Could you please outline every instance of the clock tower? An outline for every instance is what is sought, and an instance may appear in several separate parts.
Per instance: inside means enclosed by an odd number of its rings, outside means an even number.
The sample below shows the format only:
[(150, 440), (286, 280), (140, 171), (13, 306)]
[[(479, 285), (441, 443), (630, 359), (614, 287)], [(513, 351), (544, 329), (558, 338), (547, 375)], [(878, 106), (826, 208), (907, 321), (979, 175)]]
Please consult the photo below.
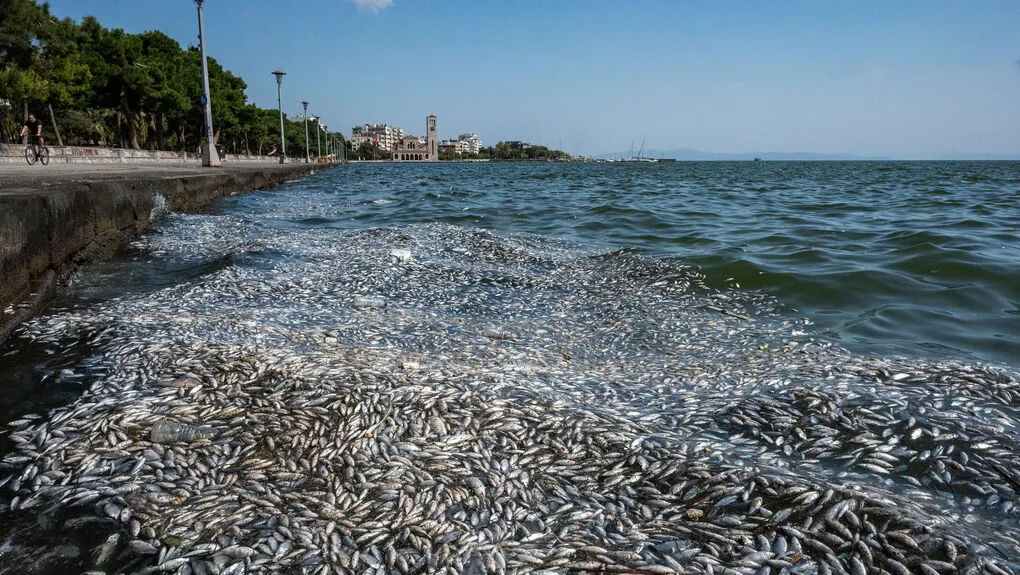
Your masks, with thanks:
[(438, 161), (438, 145), (437, 122), (437, 117), (434, 115), (429, 115), (426, 119), (427, 124), (426, 133), (426, 146), (428, 161)]

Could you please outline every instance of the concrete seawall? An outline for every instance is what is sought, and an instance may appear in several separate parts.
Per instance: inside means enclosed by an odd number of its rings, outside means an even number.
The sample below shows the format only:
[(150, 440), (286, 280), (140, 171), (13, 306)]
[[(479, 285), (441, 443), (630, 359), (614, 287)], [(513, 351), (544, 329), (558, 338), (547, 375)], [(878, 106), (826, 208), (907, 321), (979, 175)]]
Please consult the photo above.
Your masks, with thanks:
[[(201, 154), (175, 151), (158, 151), (100, 147), (60, 146), (48, 141), (47, 147), (50, 153), (50, 162), (54, 164), (70, 163), (89, 164), (125, 163), (132, 164), (151, 163), (188, 164), (193, 165), (201, 161)], [(0, 164), (25, 164), (25, 144), (13, 143), (0, 143)], [(227, 164), (273, 163), (277, 158), (267, 156), (236, 154), (227, 154), (221, 159)]]
[(327, 165), (251, 165), (220, 169), (140, 167), (129, 170), (82, 173), (69, 166), (63, 172), (41, 171), (22, 176), (3, 174), (0, 178), (0, 329), (1, 342), (18, 323), (37, 312), (55, 291), (59, 279), (75, 266), (108, 257), (129, 238), (147, 228), (156, 197), (162, 196), (170, 210), (187, 212), (200, 210), (217, 197), (251, 190), (268, 188), (331, 167)]

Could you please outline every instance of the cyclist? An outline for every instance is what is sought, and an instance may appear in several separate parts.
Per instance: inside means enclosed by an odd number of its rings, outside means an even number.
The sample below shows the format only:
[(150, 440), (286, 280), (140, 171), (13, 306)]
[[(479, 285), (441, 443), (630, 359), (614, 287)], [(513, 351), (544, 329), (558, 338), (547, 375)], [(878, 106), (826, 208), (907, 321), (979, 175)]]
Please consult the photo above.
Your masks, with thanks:
[(42, 121), (36, 118), (35, 115), (30, 113), (27, 120), (24, 123), (21, 131), (18, 137), (23, 137), (28, 134), (34, 137), (30, 141), (34, 140), (41, 147), (45, 145), (43, 135), (43, 125)]

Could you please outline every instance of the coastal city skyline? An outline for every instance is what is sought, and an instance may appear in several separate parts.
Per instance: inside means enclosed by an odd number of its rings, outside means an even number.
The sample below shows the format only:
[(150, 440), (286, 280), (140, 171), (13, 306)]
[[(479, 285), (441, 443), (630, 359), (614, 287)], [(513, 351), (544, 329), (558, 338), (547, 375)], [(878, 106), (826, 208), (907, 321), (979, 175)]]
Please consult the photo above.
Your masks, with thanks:
[[(383, 119), (396, 125), (416, 126), (425, 109), (442, 117), (450, 135), (474, 131), (487, 141), (526, 140), (575, 153), (595, 155), (626, 151), (633, 140), (650, 150), (689, 148), (713, 152), (809, 152), (895, 158), (970, 156), (983, 154), (1020, 155), (1020, 65), (1020, 39), (1014, 29), (1016, 4), (994, 1), (974, 3), (929, 2), (826, 4), (729, 2), (717, 4), (578, 2), (492, 4), (325, 0), (294, 5), (285, 10), (265, 0), (207, 2), (208, 50), (222, 65), (248, 80), (248, 97), (262, 107), (275, 106), (274, 69), (287, 69), (284, 110), (293, 115), (301, 98), (334, 126), (351, 126)], [(190, 3), (144, 3), (102, 0), (53, 0), (50, 8), (57, 17), (94, 15), (106, 25), (136, 32), (158, 28), (185, 45), (195, 42), (194, 12)], [(401, 46), (420, 46), (424, 41), (435, 47), (426, 58)]]

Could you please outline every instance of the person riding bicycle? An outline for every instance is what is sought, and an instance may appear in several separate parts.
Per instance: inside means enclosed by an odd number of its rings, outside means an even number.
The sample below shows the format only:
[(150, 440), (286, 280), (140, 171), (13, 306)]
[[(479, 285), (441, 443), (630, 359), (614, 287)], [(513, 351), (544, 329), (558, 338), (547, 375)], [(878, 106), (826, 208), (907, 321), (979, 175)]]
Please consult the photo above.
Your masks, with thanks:
[(42, 121), (36, 118), (35, 115), (30, 113), (27, 120), (24, 123), (21, 131), (18, 137), (23, 137), (27, 134), (33, 137), (30, 142), (34, 139), (39, 146), (44, 146), (43, 127)]

